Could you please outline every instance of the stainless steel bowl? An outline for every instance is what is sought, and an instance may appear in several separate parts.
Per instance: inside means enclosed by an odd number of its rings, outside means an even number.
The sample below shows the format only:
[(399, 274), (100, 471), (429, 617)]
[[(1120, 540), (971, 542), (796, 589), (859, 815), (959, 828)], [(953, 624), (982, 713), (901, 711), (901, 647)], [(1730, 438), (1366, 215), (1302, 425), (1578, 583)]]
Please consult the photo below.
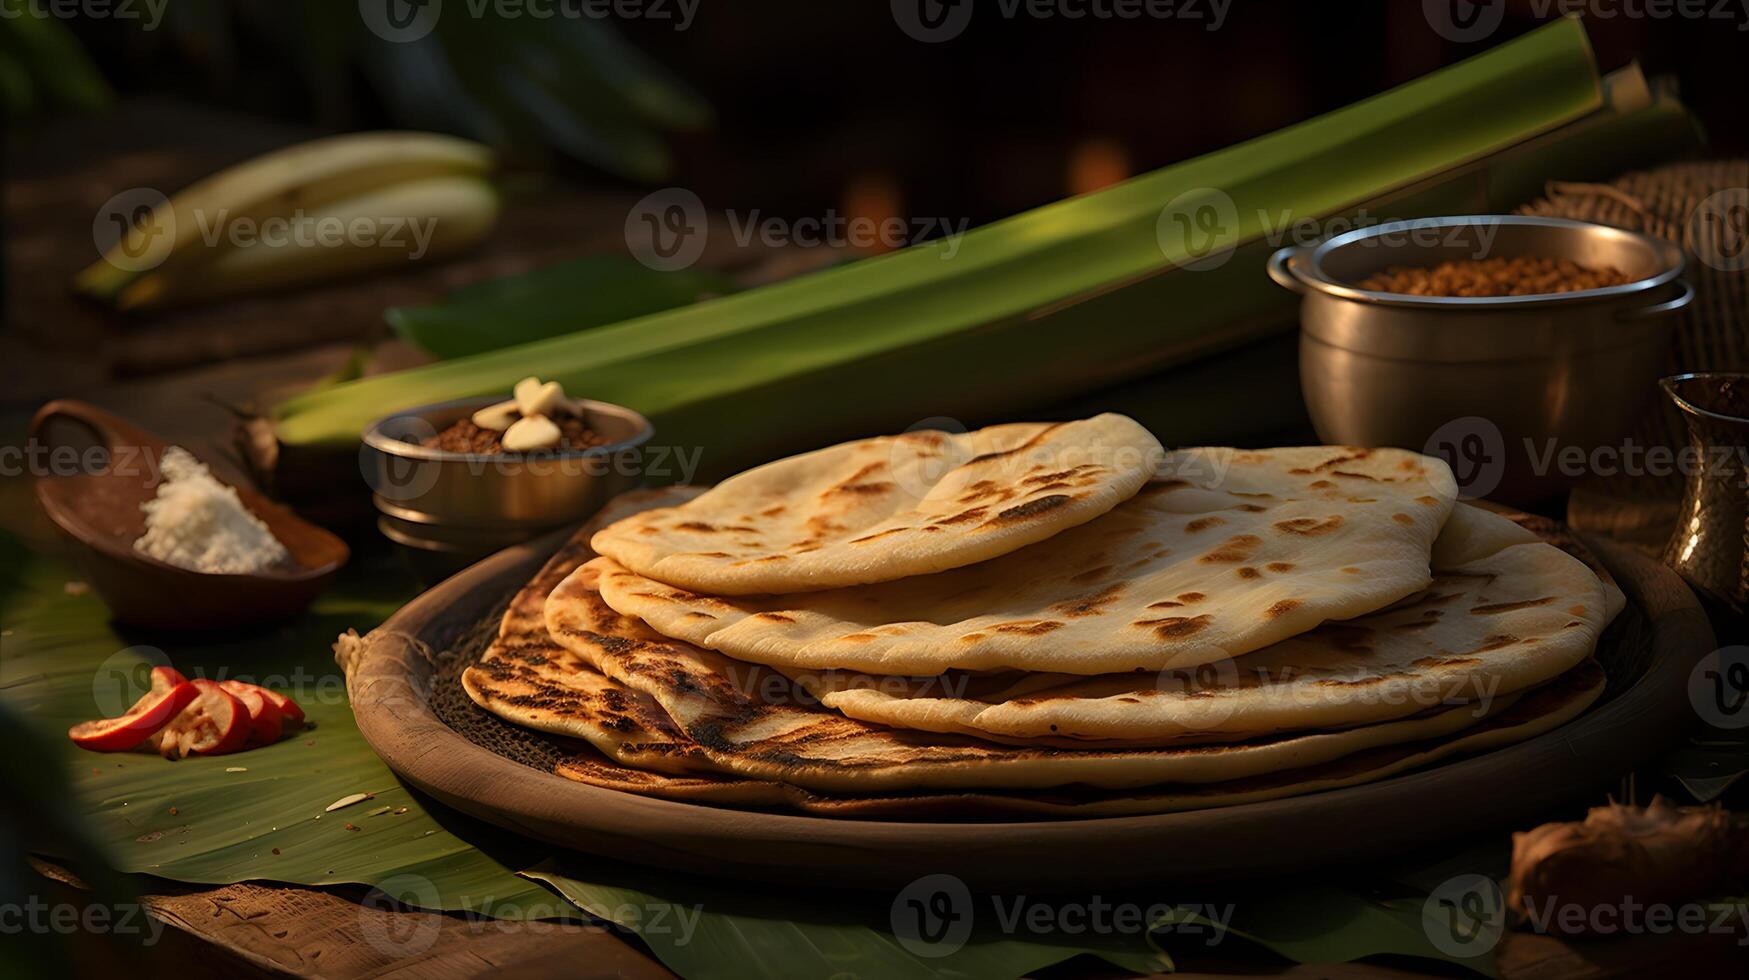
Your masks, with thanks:
[(626, 407), (589, 400), (581, 400), (588, 427), (611, 441), (591, 449), (490, 455), (457, 453), (425, 447), (423, 440), (501, 398), (487, 397), (460, 400), (398, 412), (372, 423), (362, 435), (361, 466), (380, 514), (378, 529), (403, 549), (423, 579), (442, 577), (492, 553), (563, 526), (582, 522), (616, 495), (635, 486), (641, 477), (642, 449), (654, 432), (646, 418)]
[[(1302, 295), (1300, 363), (1304, 397), (1319, 437), (1329, 443), (1410, 448), (1447, 457), (1468, 496), (1489, 496), (1528, 504), (1555, 494), (1581, 474), (1574, 447), (1589, 460), (1598, 447), (1617, 446), (1655, 387), (1670, 339), (1670, 317), (1693, 300), (1692, 289), (1681, 279), (1684, 257), (1676, 244), (1602, 225), (1562, 219), (1521, 216), (1459, 216), (1389, 223), (1342, 234), (1314, 246), (1289, 246), (1273, 254), (1268, 269), (1277, 283)], [(1624, 285), (1566, 293), (1499, 297), (1428, 297), (1367, 291), (1356, 284), (1389, 266), (1419, 266), (1494, 256), (1564, 258), (1589, 267), (1613, 266), (1632, 278)]]

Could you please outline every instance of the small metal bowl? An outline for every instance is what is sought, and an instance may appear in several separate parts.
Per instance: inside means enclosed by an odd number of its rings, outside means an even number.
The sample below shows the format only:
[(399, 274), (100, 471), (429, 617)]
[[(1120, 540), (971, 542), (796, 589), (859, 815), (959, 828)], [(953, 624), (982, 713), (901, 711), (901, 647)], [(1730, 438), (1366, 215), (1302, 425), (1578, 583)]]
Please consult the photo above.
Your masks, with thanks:
[(424, 446), (422, 441), (480, 409), (504, 399), (487, 397), (458, 400), (399, 412), (372, 423), (362, 435), (361, 466), (380, 514), (379, 529), (402, 549), (421, 578), (432, 582), (499, 550), (586, 519), (616, 495), (634, 487), (641, 477), (642, 447), (653, 436), (653, 427), (642, 415), (622, 406), (590, 400), (580, 400), (588, 427), (611, 441), (585, 450), (558, 450), (497, 454), (458, 453)]
[[(1302, 296), (1300, 362), (1304, 397), (1319, 438), (1335, 444), (1405, 447), (1447, 457), (1467, 494), (1531, 504), (1561, 491), (1578, 475), (1548, 453), (1618, 445), (1652, 392), (1671, 339), (1670, 317), (1692, 301), (1681, 249), (1673, 243), (1603, 225), (1555, 218), (1482, 215), (1395, 222), (1349, 232), (1312, 246), (1289, 246), (1274, 253), (1268, 267), (1274, 281)], [(1356, 284), (1390, 266), (1420, 266), (1494, 256), (1568, 259), (1586, 267), (1613, 266), (1631, 278), (1623, 285), (1564, 293), (1495, 297), (1417, 296), (1364, 290)]]

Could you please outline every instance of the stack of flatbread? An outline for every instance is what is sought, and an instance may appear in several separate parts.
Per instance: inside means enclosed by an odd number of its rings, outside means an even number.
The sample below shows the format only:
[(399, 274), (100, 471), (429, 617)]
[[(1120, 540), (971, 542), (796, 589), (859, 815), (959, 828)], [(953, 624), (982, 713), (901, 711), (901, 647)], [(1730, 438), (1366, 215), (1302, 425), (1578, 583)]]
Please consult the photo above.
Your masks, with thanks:
[(1462, 503), (1444, 462), (1402, 450), (1324, 447), (1164, 450), (1144, 428), (1119, 415), (1058, 424), (1011, 424), (958, 434), (925, 431), (848, 443), (754, 468), (705, 492), (668, 490), (621, 502), (618, 519), (569, 542), (512, 601), (497, 639), (462, 679), (474, 702), (507, 721), (589, 743), (558, 766), (563, 775), (603, 787), (673, 799), (861, 817), (1084, 816), (1153, 813), (1255, 801), (1367, 782), (1441, 759), (1520, 741), (1573, 719), (1602, 694), (1605, 676), (1591, 654), (1622, 598), (1583, 562), (1503, 516)]

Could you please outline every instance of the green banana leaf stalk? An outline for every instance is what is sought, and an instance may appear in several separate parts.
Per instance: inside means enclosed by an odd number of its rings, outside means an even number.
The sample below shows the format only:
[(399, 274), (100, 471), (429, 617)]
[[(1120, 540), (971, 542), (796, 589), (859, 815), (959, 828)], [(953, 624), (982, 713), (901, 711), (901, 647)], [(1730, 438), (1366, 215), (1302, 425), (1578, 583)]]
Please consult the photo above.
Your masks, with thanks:
[[(1262, 260), (1293, 228), (1364, 210), (1376, 219), (1468, 210), (1483, 196), (1508, 204), (1530, 197), (1568, 160), (1557, 134), (1568, 125), (1609, 111), (1582, 26), (1567, 18), (1446, 70), (1311, 121), (1096, 192), (1034, 210), (958, 236), (723, 298), (563, 337), (356, 382), (284, 402), (272, 411), (273, 439), (257, 441), (256, 460), (277, 459), (277, 488), (295, 499), (305, 481), (329, 491), (367, 422), (390, 411), (459, 397), (500, 393), (531, 372), (559, 381), (574, 394), (628, 404), (654, 419), (660, 444), (706, 450), (706, 474), (837, 438), (904, 427), (927, 416), (1003, 417), (1162, 370), (1280, 329), (1293, 299), (1266, 282)], [(1612, 168), (1648, 149), (1586, 141), (1585, 169)]]
[(739, 292), (741, 287), (729, 276), (697, 268), (657, 271), (624, 255), (597, 255), (562, 263), (522, 275), (475, 284), (454, 291), (441, 303), (415, 307), (394, 307), (384, 317), (399, 337), (440, 358), (457, 358), (554, 337), (679, 307), (704, 299)]

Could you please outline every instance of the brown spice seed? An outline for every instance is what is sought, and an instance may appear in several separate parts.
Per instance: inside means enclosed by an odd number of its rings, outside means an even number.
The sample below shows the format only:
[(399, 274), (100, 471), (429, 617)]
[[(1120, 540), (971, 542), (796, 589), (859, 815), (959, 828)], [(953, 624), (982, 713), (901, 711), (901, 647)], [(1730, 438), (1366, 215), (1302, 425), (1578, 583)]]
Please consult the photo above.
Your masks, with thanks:
[[(495, 455), (503, 452), (501, 441), (502, 433), (475, 425), (470, 419), (464, 418), (455, 422), (436, 435), (423, 440), (422, 445), (451, 452), (484, 455)], [(608, 439), (588, 428), (583, 420), (573, 416), (565, 416), (553, 419), (561, 434), (556, 450), (581, 450), (607, 444)]]
[(1554, 294), (1626, 284), (1630, 278), (1614, 267), (1588, 268), (1568, 260), (1519, 256), (1445, 262), (1431, 267), (1392, 266), (1361, 281), (1359, 288), (1406, 295), (1464, 297)]

